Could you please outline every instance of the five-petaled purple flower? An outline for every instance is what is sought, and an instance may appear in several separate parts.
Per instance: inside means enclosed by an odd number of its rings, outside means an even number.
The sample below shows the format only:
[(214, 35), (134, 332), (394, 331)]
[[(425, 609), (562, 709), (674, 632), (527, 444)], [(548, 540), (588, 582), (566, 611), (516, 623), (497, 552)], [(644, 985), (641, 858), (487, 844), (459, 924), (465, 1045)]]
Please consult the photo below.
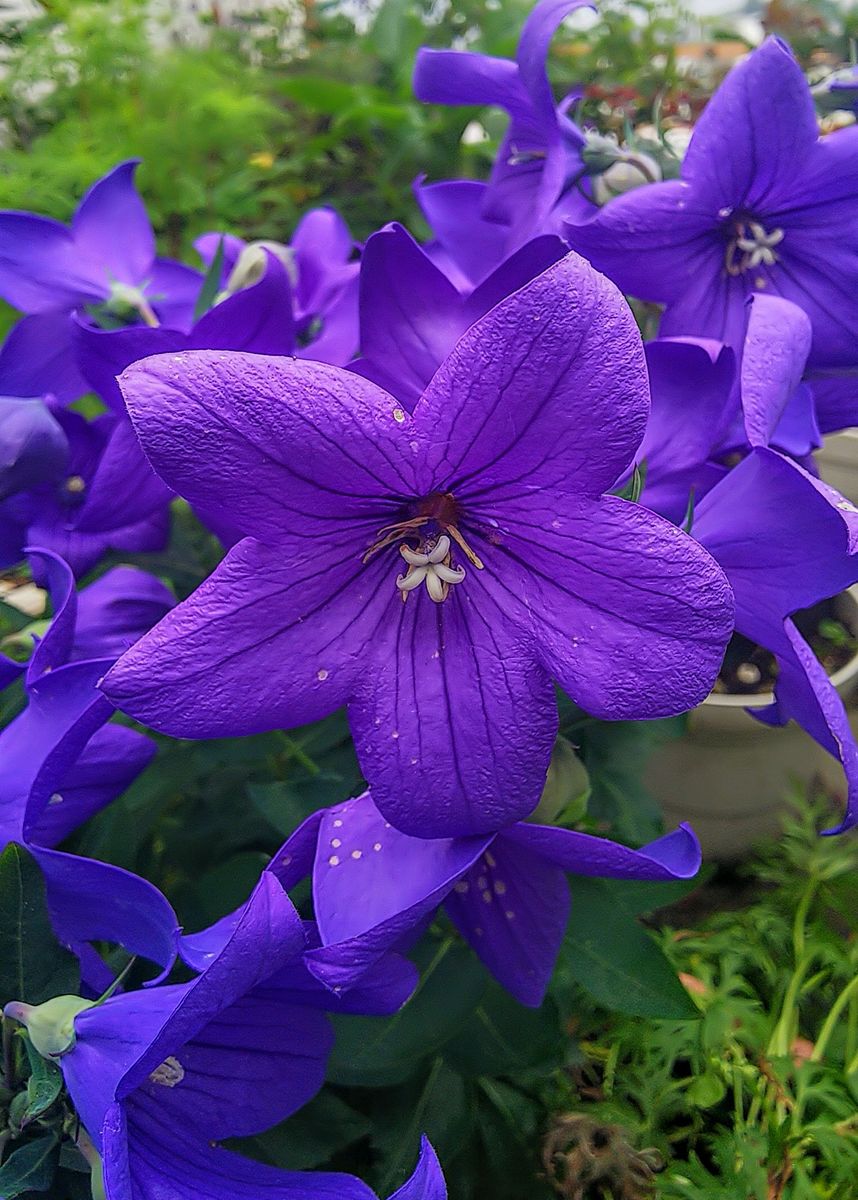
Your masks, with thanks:
[(683, 165), (681, 180), (644, 186), (612, 201), (587, 223), (566, 225), (568, 242), (631, 295), (667, 304), (661, 328), (662, 335), (702, 335), (742, 348), (745, 299), (755, 291), (770, 292), (795, 302), (809, 314), (813, 327), (811, 366), (854, 366), (858, 361), (858, 256), (853, 231), (858, 193), (858, 129), (847, 129), (820, 139), (810, 88), (788, 45), (772, 37), (732, 71), (707, 106), (694, 131)]
[(376, 385), (330, 366), (250, 355), (191, 353), (148, 359), (125, 372), (120, 383), (144, 448), (164, 480), (194, 503), (226, 509), (248, 534), (201, 587), (120, 660), (103, 685), (114, 702), (144, 721), (179, 736), (236, 735), (306, 723), (347, 704), (359, 758), (379, 809), (404, 832), (425, 837), (491, 832), (529, 813), (538, 801), (557, 727), (552, 677), (593, 716), (643, 719), (684, 711), (708, 693), (732, 627), (732, 597), (721, 571), (693, 540), (641, 507), (604, 494), (631, 463), (646, 421), (648, 399), (642, 344), (631, 314), (614, 287), (571, 254), (508, 298), (468, 330), (438, 370), (411, 415)]

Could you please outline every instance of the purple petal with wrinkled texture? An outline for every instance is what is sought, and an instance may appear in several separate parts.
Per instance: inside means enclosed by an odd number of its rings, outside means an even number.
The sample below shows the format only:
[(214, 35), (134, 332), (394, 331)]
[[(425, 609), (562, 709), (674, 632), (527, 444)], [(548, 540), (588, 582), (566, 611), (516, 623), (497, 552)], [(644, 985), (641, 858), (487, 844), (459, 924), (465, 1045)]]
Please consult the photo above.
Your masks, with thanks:
[[(394, 418), (395, 402), (375, 385), (321, 364), (257, 355), (196, 351), (144, 360), (124, 372), (120, 384), (145, 452), (166, 483), (192, 502), (213, 510), (222, 508), (235, 524), (243, 523), (247, 534), (278, 541), (290, 526), (310, 533), (315, 525), (331, 533), (331, 519), (346, 522), (379, 512), (379, 498), (414, 493), (412, 431)], [(208, 461), (205, 473), (199, 471), (201, 457)]]
[(86, 318), (76, 315), (73, 321), (73, 340), (80, 369), (88, 384), (119, 417), (125, 415), (125, 405), (115, 379), (126, 367), (145, 357), (187, 348), (187, 335), (178, 330), (161, 326), (156, 328), (140, 325), (114, 330), (104, 330), (88, 322)]
[(502, 833), (447, 897), (446, 908), (457, 927), (498, 981), (523, 1004), (536, 1007), (542, 1002), (562, 940), (569, 914), (569, 889), (563, 871), (526, 847), (508, 841)]
[(389, 1197), (389, 1200), (446, 1200), (447, 1192), (442, 1170), (436, 1154), (427, 1138), (424, 1135), (421, 1139), (421, 1150), (417, 1166), (413, 1175), (405, 1184)]
[(791, 302), (769, 295), (756, 295), (749, 300), (748, 325), (741, 363), (741, 393), (746, 433), (751, 445), (768, 445), (791, 397), (799, 385), (810, 349), (812, 333), (811, 323), (806, 313)]
[(260, 354), (290, 355), (294, 352), (295, 332), (292, 310), (292, 289), (286, 269), (275, 255), (268, 253), (266, 271), (257, 283), (225, 298), (204, 314), (192, 329), (187, 344), (188, 349), (220, 349), (245, 350)]
[(113, 280), (132, 285), (142, 282), (151, 268), (155, 253), (155, 238), (145, 207), (134, 185), (134, 176), (139, 160), (132, 159), (119, 164), (90, 188), (83, 198), (72, 220), (71, 231), (77, 256), (102, 275), (106, 286)]
[(484, 550), (500, 559), (486, 585), (499, 607), (521, 621), (532, 614), (542, 662), (569, 695), (590, 713), (603, 719), (650, 718), (684, 712), (705, 698), (714, 682), (732, 626), (732, 604), (729, 585), (717, 563), (691, 538), (642, 507), (611, 497), (590, 501), (556, 494), (546, 498), (532, 497), (505, 504), (508, 525), (499, 544)]
[(53, 395), (60, 404), (69, 404), (90, 390), (77, 365), (73, 342), (73, 321), (68, 312), (45, 312), (25, 317), (14, 326), (0, 349), (0, 392), (20, 396)]
[(77, 617), (71, 654), (74, 658), (117, 657), (162, 618), (176, 604), (172, 592), (156, 577), (136, 567), (120, 566), (112, 569), (78, 593)]
[(415, 425), (430, 432), (433, 440), (423, 466), (418, 493), (435, 488), (468, 495), (468, 488), (497, 497), (573, 479), (576, 492), (595, 496), (611, 486), (630, 463), (643, 434), (648, 411), (648, 392), (642, 343), (630, 311), (613, 286), (572, 253), (497, 306), (465, 333), (438, 371), (414, 412)]

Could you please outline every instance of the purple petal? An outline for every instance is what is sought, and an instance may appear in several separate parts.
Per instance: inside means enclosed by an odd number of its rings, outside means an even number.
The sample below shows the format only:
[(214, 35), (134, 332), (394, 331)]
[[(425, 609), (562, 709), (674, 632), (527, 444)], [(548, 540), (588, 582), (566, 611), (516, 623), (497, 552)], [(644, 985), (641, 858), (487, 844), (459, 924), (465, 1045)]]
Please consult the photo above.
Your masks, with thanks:
[[(569, 223), (564, 231), (570, 246), (608, 276), (625, 292), (650, 301), (669, 302), (680, 298), (714, 259), (720, 272), (723, 261), (723, 249), (718, 249), (712, 231), (715, 219), (708, 209), (701, 206), (686, 182), (671, 181), (638, 188), (611, 201), (586, 223)], [(703, 327), (699, 321), (682, 328), (660, 330), (662, 335), (696, 333), (717, 338), (718, 334)]]
[(68, 443), (61, 427), (41, 400), (0, 396), (0, 500), (20, 491), (42, 484), (55, 482), (63, 473), (68, 459)]
[(361, 766), (380, 812), (397, 828), (416, 837), (448, 837), (487, 833), (524, 816), (536, 806), (545, 777), (557, 723), (554, 697), (548, 676), (536, 661), (530, 633), (505, 618), (481, 572), (471, 571), (466, 589), (454, 589), (443, 604), (435, 605), (418, 595), (404, 604), (397, 601), (372, 644), (372, 655), (349, 706), (349, 717)]
[(156, 577), (136, 567), (120, 566), (110, 570), (79, 593), (72, 656), (76, 659), (103, 657), (116, 658), (158, 622), (175, 605), (175, 598), (169, 589)]
[(521, 80), (519, 66), (510, 60), (477, 53), (448, 50), (434, 50), (423, 47), (417, 52), (413, 81), (413, 90), (417, 99), (425, 102), (449, 105), (497, 105), (523, 120), (531, 115), (532, 100)]
[(757, 448), (712, 489), (695, 510), (694, 537), (717, 559), (729, 579), (736, 601), (736, 627), (742, 634), (763, 645), (770, 645), (772, 637), (780, 638), (783, 618), (843, 590), (858, 578), (858, 560), (853, 558), (848, 525), (850, 502), (829, 498), (797, 464), (769, 450)]
[(420, 1157), (414, 1173), (408, 1181), (391, 1196), (388, 1200), (447, 1200), (447, 1191), (440, 1164), (433, 1148), (424, 1135), (421, 1139)]
[(650, 416), (638, 457), (647, 464), (646, 486), (657, 484), (663, 474), (700, 467), (717, 447), (736, 408), (731, 398), (736, 372), (736, 356), (730, 348), (721, 344), (697, 339), (658, 338), (645, 346), (652, 398)]
[(74, 349), (72, 316), (66, 312), (46, 312), (23, 318), (12, 328), (0, 350), (0, 393), (16, 396), (33, 396), (52, 395), (61, 405), (72, 402), (89, 391), (89, 386), (78, 368)]
[(205, 278), (199, 272), (183, 263), (168, 259), (157, 258), (147, 273), (145, 291), (158, 317), (162, 324), (188, 332), (192, 327), (194, 310)]
[(331, 520), (360, 519), (367, 511), (379, 512), (378, 497), (413, 493), (413, 433), (396, 415), (403, 416), (392, 399), (370, 382), (322, 364), (256, 355), (196, 351), (144, 360), (125, 371), (119, 382), (144, 448), (156, 470), (169, 485), (192, 502), (215, 512), (222, 510), (231, 523), (260, 538), (278, 540), (297, 524), (307, 534), (315, 528), (331, 534)]
[(741, 392), (746, 432), (751, 445), (768, 445), (788, 402), (800, 383), (810, 348), (812, 332), (810, 320), (805, 312), (790, 302), (774, 296), (758, 294), (750, 298), (747, 331), (743, 350), (741, 372)]
[(272, 982), (291, 996), (300, 1004), (320, 1008), (328, 1012), (367, 1015), (391, 1015), (397, 1012), (415, 991), (420, 979), (419, 971), (411, 961), (398, 953), (387, 952), (373, 958), (371, 970), (356, 979), (350, 974), (341, 976), (339, 982), (327, 978), (327, 963), (316, 957), (310, 962), (306, 953), (303, 961), (295, 967), (288, 967), (274, 976)]
[(207, 312), (193, 328), (187, 346), (192, 349), (233, 349), (273, 355), (290, 355), (294, 352), (295, 334), (292, 312), (292, 290), (287, 272), (275, 255), (268, 253), (266, 271), (259, 282), (226, 298)]
[(715, 211), (724, 204), (740, 207), (750, 212), (771, 210), (780, 200), (791, 195), (807, 155), (818, 139), (818, 129), (812, 97), (803, 73), (786, 43), (777, 38), (770, 38), (730, 72), (708, 104), (697, 123), (683, 163), (683, 175)]
[(116, 380), (124, 369), (143, 358), (176, 350), (187, 349), (189, 337), (178, 330), (162, 327), (155, 328), (142, 325), (113, 330), (102, 330), (77, 315), (73, 323), (73, 340), (78, 363), (89, 387), (96, 391), (118, 416), (126, 415), (125, 405)]
[(505, 610), (522, 622), (532, 613), (543, 663), (568, 694), (591, 714), (606, 719), (647, 719), (686, 711), (706, 697), (714, 681), (733, 625), (730, 589), (716, 562), (691, 538), (642, 507), (609, 496), (597, 501), (573, 499), (557, 493), (506, 504), (507, 525), (501, 544), (484, 552), (495, 556), (494, 572), (487, 584)]
[(770, 648), (777, 650), (778, 672), (773, 710), (765, 709), (754, 714), (772, 724), (784, 724), (792, 718), (821, 745), (841, 762), (846, 776), (847, 786), (846, 812), (837, 827), (824, 831), (828, 834), (842, 833), (858, 824), (858, 746), (843, 702), (827, 673), (790, 619), (784, 622), (785, 639)]
[(195, 240), (194, 247), (207, 267), (211, 265), (219, 246), (223, 244), (223, 282), (228, 277), (247, 243), (241, 238), (230, 233), (209, 232), (201, 235)]
[(636, 850), (606, 839), (566, 829), (526, 823), (520, 823), (502, 835), (503, 844), (516, 848), (523, 847), (567, 871), (584, 876), (644, 880), (689, 879), (698, 872), (701, 862), (700, 846), (691, 828), (685, 822), (675, 830)]
[(473, 321), (466, 316), (462, 296), (401, 225), (392, 224), (370, 237), (362, 257), (360, 280), (360, 342), (363, 359), (361, 371), (399, 399), (408, 410), (412, 411), (426, 385), (458, 338)]
[(38, 564), (40, 579), (49, 592), (54, 616), (46, 632), (36, 645), (27, 668), (27, 683), (32, 684), (44, 674), (64, 664), (71, 655), (77, 617), (78, 601), (73, 574), (65, 561), (50, 551), (27, 546), (27, 553), (34, 565)]
[(105, 446), (97, 467), (88, 481), (83, 503), (75, 514), (73, 529), (80, 534), (102, 534), (121, 550), (123, 544), (113, 541), (113, 531), (139, 525), (166, 508), (172, 496), (170, 490), (152, 469), (142, 450), (130, 421), (123, 417), (116, 424)]
[(465, 303), (465, 310), (470, 323), (478, 319), (512, 293), (523, 287), (563, 258), (568, 250), (560, 237), (553, 235), (543, 235), (528, 242), (503, 262), (477, 286)]
[(375, 807), (369, 793), (322, 813), (313, 871), (314, 912), (323, 946), (306, 954), (309, 968), (330, 986), (345, 986), (375, 964), (379, 957), (431, 913), (486, 845), (485, 838), (429, 839), (408, 836), (391, 827)]
[[(427, 185), (419, 181), (415, 185), (415, 196), (426, 220), (438, 240), (438, 244), (450, 264), (441, 266), (456, 285), (473, 287), (504, 259), (509, 232), (507, 227), (484, 219), (482, 214), (486, 195), (486, 184), (465, 180), (456, 180)], [(451, 267), (457, 274), (451, 274)]]
[(807, 384), (803, 383), (796, 388), (786, 405), (771, 437), (771, 442), (774, 448), (789, 456), (800, 460), (806, 458), (822, 445), (822, 437), (817, 420), (813, 392)]
[(198, 1200), (202, 1196), (215, 1200), (258, 1200), (261, 1192), (269, 1200), (376, 1200), (372, 1193), (359, 1179), (343, 1174), (286, 1172), (210, 1145), (184, 1126), (167, 1121), (159, 1112), (157, 1103), (115, 1106), (108, 1112), (101, 1136), (106, 1180), (110, 1195), (146, 1199), (162, 1195), (173, 1200)]
[(26, 823), (24, 832), (27, 839), (43, 846), (56, 846), (93, 815), (119, 796), (150, 763), (156, 753), (156, 746), (149, 738), (133, 729), (117, 725), (106, 725), (93, 735), (41, 812)]
[(268, 729), (292, 727), (316, 720), (344, 704), (367, 669), (366, 647), (378, 639), (390, 613), (404, 608), (391, 584), (389, 565), (378, 559), (362, 570), (360, 558), (366, 543), (349, 534), (295, 551), (283, 545), (270, 549), (249, 538), (235, 546), (203, 585), (122, 657), (105, 680), (104, 689), (115, 703), (148, 724), (179, 736), (231, 736)]
[(824, 434), (838, 431), (858, 424), (858, 375), (852, 374), (839, 377), (816, 377), (811, 379), (810, 384), (820, 431)]
[(356, 272), (344, 283), (335, 298), (331, 300), (321, 315), (321, 329), (308, 344), (297, 351), (299, 357), (343, 367), (350, 362), (357, 352), (359, 341), (359, 296), (358, 277)]
[[(555, 102), (546, 67), (550, 43), (563, 20), (573, 12), (584, 7), (593, 9), (595, 5), (589, 0), (542, 0), (534, 6), (523, 27), (517, 52), (517, 58), (521, 79), (531, 98), (531, 102), (546, 122), (555, 115)], [(584, 139), (582, 134), (580, 140), (582, 144)]]
[(129, 285), (136, 285), (144, 281), (150, 271), (155, 254), (155, 238), (145, 207), (134, 185), (134, 175), (140, 160), (129, 160), (118, 165), (91, 187), (82, 200), (74, 216), (71, 228), (76, 255), (104, 280), (105, 290), (113, 279)]
[(291, 241), (291, 247), (295, 253), (298, 272), (296, 299), (300, 311), (305, 314), (322, 314), (334, 299), (336, 294), (353, 272), (342, 273), (354, 249), (354, 241), (342, 217), (333, 208), (318, 208), (306, 213), (296, 228)]
[(648, 408), (648, 392), (642, 343), (630, 311), (613, 286), (572, 253), (490, 311), (465, 333), (437, 373), (414, 412), (414, 423), (432, 438), (421, 490), (490, 493), (497, 499), (499, 489), (518, 493), (525, 480), (527, 488), (546, 488), (561, 480), (574, 479), (576, 491), (595, 496), (612, 485), (630, 463), (643, 434)]
[(107, 293), (107, 280), (102, 278), (95, 266), (80, 253), (68, 228), (52, 219), (24, 212), (1, 211), (0, 219), (0, 294), (9, 304), (25, 313), (65, 312), (83, 303), (103, 299)]
[(114, 943), (161, 966), (165, 975), (170, 970), (176, 955), (177, 918), (168, 902), (151, 883), (116, 866), (31, 845), (29, 849), (45, 875), (47, 901), (53, 927), (61, 941), (73, 948), (83, 942), (104, 941)]
[(446, 901), (447, 911), (462, 934), (469, 941), (492, 974), (523, 1004), (536, 1007), (542, 1002), (565, 931), (569, 913), (569, 890), (563, 871), (526, 847), (509, 841), (505, 834), (500, 834), (480, 860), (457, 885)]

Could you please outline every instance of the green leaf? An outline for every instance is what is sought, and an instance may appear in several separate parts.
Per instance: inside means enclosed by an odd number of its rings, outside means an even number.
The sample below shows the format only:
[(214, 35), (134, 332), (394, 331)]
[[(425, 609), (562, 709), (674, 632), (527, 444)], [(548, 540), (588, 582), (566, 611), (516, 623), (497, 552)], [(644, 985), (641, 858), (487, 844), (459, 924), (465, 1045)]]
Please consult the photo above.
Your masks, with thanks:
[(300, 1171), (309, 1170), (325, 1165), (334, 1156), (368, 1135), (370, 1131), (370, 1123), (367, 1117), (353, 1109), (329, 1089), (325, 1089), (306, 1105), (286, 1121), (251, 1139), (236, 1141), (236, 1148), (264, 1161), (287, 1170)]
[(556, 1007), (550, 999), (539, 1009), (525, 1008), (499, 984), (492, 980), (482, 1001), (457, 1034), (444, 1049), (444, 1060), (465, 1076), (500, 1076), (540, 1067), (549, 1068), (560, 1065), (565, 1057), (566, 1042), (561, 1029)]
[(559, 991), (573, 982), (581, 986), (597, 1001), (609, 1010), (659, 1019), (694, 1019), (699, 1017), (699, 1011), (680, 983), (674, 968), (656, 943), (638, 923), (635, 917), (602, 880), (579, 878), (572, 880), (572, 915), (558, 961), (556, 980)]
[(45, 1059), (35, 1050), (29, 1038), (25, 1036), (24, 1040), (31, 1072), (27, 1084), (26, 1098), (27, 1102), (23, 1113), (18, 1117), (21, 1128), (46, 1111), (59, 1096), (63, 1086), (63, 1077), (57, 1065)]
[(653, 881), (627, 880), (603, 880), (606, 887), (629, 912), (636, 914), (649, 914), (669, 905), (675, 904), (701, 887), (711, 878), (715, 870), (714, 866), (710, 864), (703, 867), (694, 878), (683, 880)]
[(610, 825), (612, 835), (624, 841), (640, 845), (658, 836), (662, 829), (660, 811), (641, 781), (643, 767), (652, 752), (664, 741), (679, 735), (683, 728), (683, 717), (664, 720), (639, 722), (591, 722), (580, 732), (581, 754), (590, 777), (591, 789), (589, 812), (591, 816)]
[(27, 1191), (46, 1192), (53, 1183), (59, 1155), (58, 1136), (52, 1133), (25, 1143), (11, 1153), (0, 1169), (0, 1196), (5, 1200), (13, 1200)]
[(206, 273), (201, 289), (196, 301), (193, 314), (193, 323), (199, 321), (214, 305), (215, 300), (221, 288), (221, 280), (224, 258), (224, 238), (221, 237), (214, 255)]
[(0, 856), (0, 1006), (14, 999), (37, 1005), (57, 995), (75, 994), (79, 985), (78, 959), (57, 942), (50, 921), (45, 899), (44, 879), (35, 861), (23, 847), (11, 842)]
[(403, 1082), (418, 1072), (426, 1058), (439, 1052), (479, 1004), (488, 982), (484, 969), (468, 948), (451, 940), (441, 943), (427, 938), (414, 955), (421, 970), (421, 979), (415, 994), (396, 1015), (388, 1018), (347, 1016), (333, 1018), (338, 1035), (329, 1064), (328, 1078), (334, 1083), (368, 1087), (386, 1086)]

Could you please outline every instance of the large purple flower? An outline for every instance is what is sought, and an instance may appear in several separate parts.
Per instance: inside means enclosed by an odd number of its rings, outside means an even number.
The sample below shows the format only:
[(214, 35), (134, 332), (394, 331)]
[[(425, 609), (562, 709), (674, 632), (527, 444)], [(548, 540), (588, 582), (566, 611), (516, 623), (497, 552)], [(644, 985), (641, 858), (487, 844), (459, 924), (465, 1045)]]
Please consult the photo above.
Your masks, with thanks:
[[(167, 611), (174, 600), (165, 587), (142, 571), (119, 567), (77, 596), (69, 567), (56, 556), (42, 550), (30, 552), (42, 563), (54, 604), (55, 615), (25, 669), (0, 657), (0, 684), (23, 669), (27, 706), (0, 734), (0, 847), (14, 840), (27, 846), (45, 874), (48, 906), (57, 937), (79, 952), (89, 939), (116, 941), (168, 968), (175, 955), (176, 919), (165, 899), (149, 883), (121, 869), (53, 849), (81, 824), (120, 794), (150, 762), (156, 749), (151, 740), (135, 730), (108, 723), (114, 711), (97, 686), (117, 654)], [(101, 623), (109, 615), (111, 626)]]
[(568, 242), (632, 295), (668, 304), (660, 331), (667, 335), (700, 335), (728, 343), (738, 351), (743, 341), (745, 299), (754, 291), (770, 292), (795, 302), (809, 314), (813, 327), (812, 366), (846, 366), (858, 364), (858, 254), (853, 233), (858, 207), (858, 129), (848, 129), (820, 139), (811, 94), (801, 70), (787, 45), (772, 37), (731, 72), (707, 106), (696, 127), (678, 180), (639, 188), (612, 201), (587, 223), (567, 225)]
[(591, 714), (608, 718), (649, 718), (684, 711), (708, 693), (733, 623), (730, 591), (718, 567), (691, 539), (644, 509), (603, 493), (631, 463), (647, 417), (647, 389), (641, 341), (629, 311), (611, 284), (571, 254), (504, 301), (467, 331), (436, 373), (411, 415), (374, 384), (336, 368), (261, 356), (196, 353), (147, 359), (124, 374), (121, 385), (145, 450), (168, 483), (192, 502), (225, 509), (248, 533), (197, 591), (119, 661), (103, 685), (118, 706), (176, 736), (206, 737), (301, 725), (346, 704), (362, 767), (381, 811), (403, 831), (425, 837), (490, 832), (523, 816), (538, 802), (557, 725), (552, 677)]
[(105, 305), (121, 316), (153, 323), (160, 321), (183, 326), (189, 321), (202, 281), (200, 274), (178, 262), (157, 257), (153, 230), (133, 180), (137, 159), (120, 164), (91, 187), (80, 203), (70, 226), (36, 214), (12, 211), (0, 212), (0, 296), (28, 316), (15, 326), (0, 352), (0, 391), (22, 396), (52, 394), (65, 403), (88, 391), (76, 365), (71, 343), (70, 312), (85, 305)]
[[(14, 1001), (6, 1006), (6, 1014), (25, 1023), (39, 1052), (58, 1061), (74, 1106), (102, 1161), (94, 1157), (94, 1170), (102, 1169), (105, 1192), (113, 1200), (198, 1200), (253, 1200), (263, 1193), (275, 1200), (376, 1200), (363, 1182), (349, 1175), (291, 1173), (254, 1162), (218, 1146), (222, 1140), (259, 1133), (289, 1116), (314, 1096), (322, 1085), (332, 1034), (325, 1014), (306, 1002), (292, 980), (306, 942), (302, 923), (274, 875), (265, 873), (219, 952), (204, 972), (191, 983), (119, 995), (98, 1004), (64, 996), (36, 1008)], [(444, 1200), (443, 1178), (433, 1152), (425, 1145), (414, 1179), (398, 1194), (401, 1200)]]
[(580, 154), (585, 143), (584, 135), (567, 114), (577, 92), (557, 104), (545, 68), (550, 42), (562, 20), (579, 7), (593, 7), (588, 0), (540, 0), (524, 23), (515, 61), (469, 52), (423, 49), (417, 55), (413, 88), (419, 100), (452, 105), (498, 105), (510, 113), (510, 126), (500, 147), (483, 204), (482, 217), (508, 226), (508, 251), (516, 248), (537, 234), (559, 231), (564, 218), (583, 215), (592, 206), (578, 186), (587, 172)]
[(307, 951), (306, 964), (318, 978), (332, 987), (347, 987), (368, 970), (372, 971), (379, 957), (411, 934), (443, 903), (457, 927), (496, 978), (524, 1004), (536, 1006), (542, 1002), (569, 918), (570, 896), (565, 874), (655, 880), (690, 878), (700, 868), (700, 849), (687, 825), (638, 850), (583, 833), (522, 822), (494, 836), (451, 839), (412, 838), (390, 827), (367, 794), (311, 816), (285, 844), (269, 866), (288, 890), (307, 874), (312, 877), (314, 909), (322, 944)]

